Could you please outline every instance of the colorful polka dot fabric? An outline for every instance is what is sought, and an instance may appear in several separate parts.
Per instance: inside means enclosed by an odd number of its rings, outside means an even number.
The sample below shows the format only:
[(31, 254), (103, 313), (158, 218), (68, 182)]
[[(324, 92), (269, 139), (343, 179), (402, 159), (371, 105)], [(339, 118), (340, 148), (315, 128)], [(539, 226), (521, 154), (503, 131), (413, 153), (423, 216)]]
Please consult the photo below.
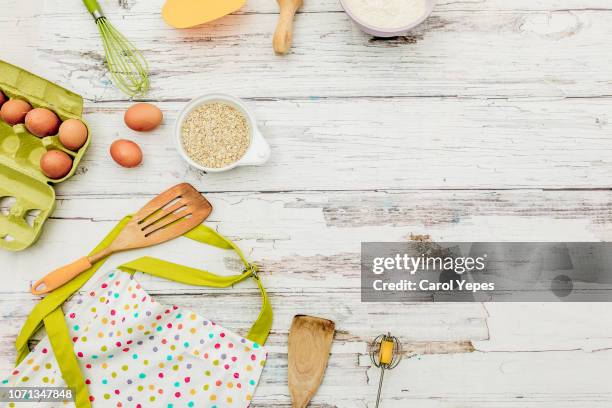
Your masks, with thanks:
[[(176, 408), (205, 407), (210, 408), (233, 407), (244, 408), (249, 406), (267, 357), (265, 348), (228, 330), (184, 308), (162, 305), (149, 296), (131, 274), (113, 270), (104, 276), (87, 295), (77, 300), (77, 305), (65, 314), (76, 354), (89, 391), (93, 407)], [(2, 383), (2, 387), (23, 386), (66, 386), (46, 336), (22, 363)], [(59, 407), (74, 406), (73, 402), (65, 403), (37, 402), (26, 406), (31, 407)]]

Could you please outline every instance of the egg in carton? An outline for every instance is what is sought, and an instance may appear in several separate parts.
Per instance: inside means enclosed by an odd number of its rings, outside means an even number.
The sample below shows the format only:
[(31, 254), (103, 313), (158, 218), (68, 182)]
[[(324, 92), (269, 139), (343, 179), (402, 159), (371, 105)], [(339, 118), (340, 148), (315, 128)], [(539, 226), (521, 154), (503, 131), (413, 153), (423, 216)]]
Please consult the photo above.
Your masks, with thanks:
[(0, 168), (0, 248), (17, 251), (27, 248), (37, 240), (42, 230), (43, 225), (55, 207), (55, 192), (53, 186), (71, 177), (75, 172), (90, 143), (90, 133), (86, 123), (82, 120), (83, 102), (82, 97), (55, 84), (15, 66), (0, 60)]

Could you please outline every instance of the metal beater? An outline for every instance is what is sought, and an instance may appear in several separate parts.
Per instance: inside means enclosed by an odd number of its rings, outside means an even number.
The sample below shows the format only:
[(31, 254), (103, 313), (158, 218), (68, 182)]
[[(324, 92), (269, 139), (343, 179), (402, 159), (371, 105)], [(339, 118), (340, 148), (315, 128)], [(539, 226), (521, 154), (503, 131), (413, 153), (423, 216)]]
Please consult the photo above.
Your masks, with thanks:
[(400, 341), (389, 333), (380, 335), (374, 339), (370, 345), (370, 357), (374, 366), (381, 369), (376, 406), (378, 408), (380, 401), (383, 382), (385, 371), (395, 368), (400, 362), (402, 358), (402, 346)]

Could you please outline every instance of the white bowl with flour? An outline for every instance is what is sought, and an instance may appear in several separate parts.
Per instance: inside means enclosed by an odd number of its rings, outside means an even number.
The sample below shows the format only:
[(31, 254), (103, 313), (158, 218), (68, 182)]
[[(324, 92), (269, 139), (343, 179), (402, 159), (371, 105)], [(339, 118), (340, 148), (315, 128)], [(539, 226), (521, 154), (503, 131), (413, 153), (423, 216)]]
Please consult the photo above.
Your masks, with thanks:
[(391, 37), (405, 35), (408, 31), (422, 23), (432, 12), (436, 4), (436, 0), (339, 0), (348, 16), (365, 32), (378, 37)]

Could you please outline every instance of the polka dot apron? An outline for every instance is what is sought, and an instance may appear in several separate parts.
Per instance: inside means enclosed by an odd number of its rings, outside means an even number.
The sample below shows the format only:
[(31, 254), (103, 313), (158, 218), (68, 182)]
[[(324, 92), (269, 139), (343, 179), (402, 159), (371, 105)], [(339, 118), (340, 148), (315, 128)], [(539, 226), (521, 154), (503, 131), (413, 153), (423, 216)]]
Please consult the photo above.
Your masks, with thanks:
[[(75, 402), (30, 402), (27, 407), (112, 407), (159, 408), (200, 407), (216, 408), (227, 407), (249, 407), (268, 354), (263, 346), (271, 327), (272, 312), (254, 265), (248, 264), (237, 247), (211, 229), (202, 225), (186, 236), (222, 248), (236, 250), (245, 265), (245, 270), (241, 275), (221, 276), (148, 257), (137, 259), (101, 276), (87, 292), (75, 299), (75, 305), (63, 316), (59, 307), (59, 321), (35, 308), (32, 313), (44, 323), (48, 334), (31, 352), (20, 353), (20, 362), (8, 378), (2, 381), (2, 387), (71, 387), (76, 393)], [(254, 276), (263, 296), (262, 311), (246, 338), (234, 333), (186, 308), (159, 303), (147, 293), (134, 277), (136, 271), (200, 286), (227, 287)], [(23, 330), (31, 331), (32, 315)], [(71, 282), (75, 292), (81, 284)], [(8, 403), (0, 406), (20, 406)], [(41, 304), (56, 293), (52, 293)]]

